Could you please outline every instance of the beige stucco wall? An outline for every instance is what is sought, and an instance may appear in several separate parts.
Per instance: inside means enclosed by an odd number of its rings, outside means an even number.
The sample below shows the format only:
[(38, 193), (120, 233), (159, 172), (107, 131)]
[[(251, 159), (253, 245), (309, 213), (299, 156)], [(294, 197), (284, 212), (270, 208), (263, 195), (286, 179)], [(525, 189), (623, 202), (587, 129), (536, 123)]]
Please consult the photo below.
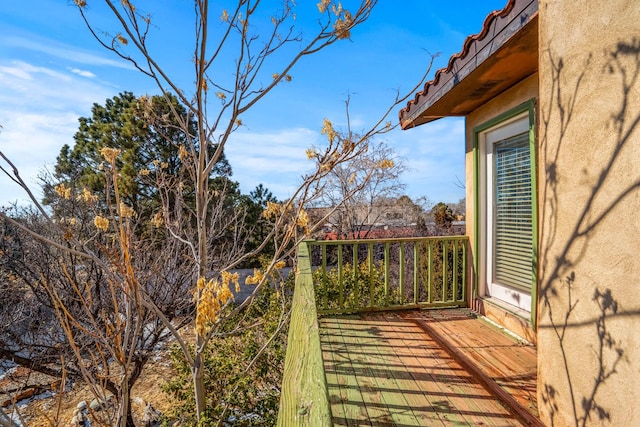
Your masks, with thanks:
[[(519, 83), (474, 111), (466, 117), (465, 125), (466, 131), (466, 173), (466, 229), (469, 236), (473, 259), (479, 259), (475, 253), (475, 243), (476, 234), (474, 192), (474, 128), (484, 124), (527, 101), (537, 98), (538, 88), (538, 75), (534, 74)], [(496, 306), (491, 306), (475, 300), (474, 308), (508, 329), (531, 342), (535, 343), (536, 339), (535, 333), (530, 327), (528, 319), (517, 316), (512, 316), (510, 312), (503, 310)], [(469, 277), (470, 282), (475, 280), (475, 274)]]
[(539, 164), (544, 173), (540, 177), (539, 192), (540, 214), (540, 278), (538, 352), (538, 405), (544, 424), (558, 426), (591, 425), (640, 426), (640, 217), (640, 17), (640, 2), (635, 0), (581, 1), (539, 0), (540, 22), (540, 95)]

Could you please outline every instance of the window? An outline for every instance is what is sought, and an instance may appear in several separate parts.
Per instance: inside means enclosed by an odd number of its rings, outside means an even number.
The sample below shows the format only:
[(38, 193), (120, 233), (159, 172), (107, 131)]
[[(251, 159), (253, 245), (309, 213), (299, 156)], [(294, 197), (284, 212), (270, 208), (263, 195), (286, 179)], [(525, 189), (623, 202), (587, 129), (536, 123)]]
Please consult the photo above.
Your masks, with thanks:
[(532, 206), (531, 163), (528, 131), (498, 142), (494, 144), (494, 188), (495, 200), (493, 218), (494, 261), (493, 280), (517, 288), (527, 290), (531, 289), (532, 235)]
[(530, 126), (530, 117), (527, 111), (485, 127), (477, 133), (479, 154), (478, 162), (479, 170), (478, 182), (479, 238), (479, 281), (481, 295), (494, 298), (527, 312), (532, 312), (532, 286), (535, 276), (535, 226), (536, 216), (534, 198), (533, 156), (529, 130)]

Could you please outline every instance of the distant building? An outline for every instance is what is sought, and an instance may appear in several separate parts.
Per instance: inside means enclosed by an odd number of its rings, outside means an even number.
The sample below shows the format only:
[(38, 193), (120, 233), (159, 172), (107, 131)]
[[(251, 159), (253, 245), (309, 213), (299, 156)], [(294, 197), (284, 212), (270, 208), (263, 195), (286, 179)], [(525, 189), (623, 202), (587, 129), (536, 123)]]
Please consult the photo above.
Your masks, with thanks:
[(465, 228), (465, 221), (455, 221), (449, 229), (440, 228), (433, 222), (429, 213), (405, 195), (398, 198), (384, 198), (370, 205), (348, 205), (343, 207), (333, 208), (325, 207), (308, 209), (308, 214), (316, 221), (326, 217), (323, 227), (313, 237), (320, 239), (351, 239), (408, 237), (464, 234)]

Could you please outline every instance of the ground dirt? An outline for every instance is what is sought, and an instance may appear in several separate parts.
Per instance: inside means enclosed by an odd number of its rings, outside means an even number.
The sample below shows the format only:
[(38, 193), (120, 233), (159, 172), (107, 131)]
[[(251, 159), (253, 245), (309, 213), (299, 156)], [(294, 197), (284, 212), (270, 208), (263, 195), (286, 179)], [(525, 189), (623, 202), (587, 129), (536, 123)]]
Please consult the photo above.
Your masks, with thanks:
[[(78, 403), (84, 400), (88, 405), (94, 398), (86, 385), (78, 383), (62, 394), (56, 393), (47, 393), (48, 397), (43, 398), (31, 397), (17, 403), (23, 427), (65, 427), (69, 426)], [(132, 395), (133, 403), (133, 414), (136, 425), (143, 425), (140, 421), (143, 409), (140, 404), (141, 400), (149, 403), (163, 414), (171, 413), (173, 403), (170, 397), (161, 390), (161, 385), (175, 374), (175, 370), (172, 368), (168, 350), (163, 350), (150, 362), (145, 367), (141, 376), (133, 389)], [(15, 408), (10, 405), (4, 409), (8, 414)], [(92, 422), (92, 426), (99, 426), (99, 423)], [(21, 368), (22, 374), (26, 374), (25, 369)]]

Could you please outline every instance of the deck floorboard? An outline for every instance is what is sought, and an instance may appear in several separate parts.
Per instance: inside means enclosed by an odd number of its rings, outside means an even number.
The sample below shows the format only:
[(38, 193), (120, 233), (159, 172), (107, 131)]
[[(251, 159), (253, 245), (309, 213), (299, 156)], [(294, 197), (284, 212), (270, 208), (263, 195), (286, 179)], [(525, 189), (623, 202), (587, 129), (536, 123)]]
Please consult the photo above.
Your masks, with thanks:
[(514, 337), (505, 333), (482, 318), (477, 318), (470, 310), (438, 311), (417, 311), (404, 313), (402, 317), (422, 320), (426, 322), (430, 330), (436, 333), (451, 345), (467, 356), (474, 364), (508, 393), (523, 407), (533, 415), (537, 417), (537, 402), (536, 391), (537, 369), (537, 354), (534, 346), (525, 344)]
[(474, 316), (467, 310), (437, 310), (325, 316), (320, 319), (320, 335), (334, 425), (345, 426), (465, 426), (472, 425), (495, 426), (513, 426), (524, 425), (517, 413), (508, 409), (504, 402), (450, 353), (440, 339), (443, 335), (484, 369), (495, 381), (535, 414), (535, 348), (523, 345), (488, 323)]

